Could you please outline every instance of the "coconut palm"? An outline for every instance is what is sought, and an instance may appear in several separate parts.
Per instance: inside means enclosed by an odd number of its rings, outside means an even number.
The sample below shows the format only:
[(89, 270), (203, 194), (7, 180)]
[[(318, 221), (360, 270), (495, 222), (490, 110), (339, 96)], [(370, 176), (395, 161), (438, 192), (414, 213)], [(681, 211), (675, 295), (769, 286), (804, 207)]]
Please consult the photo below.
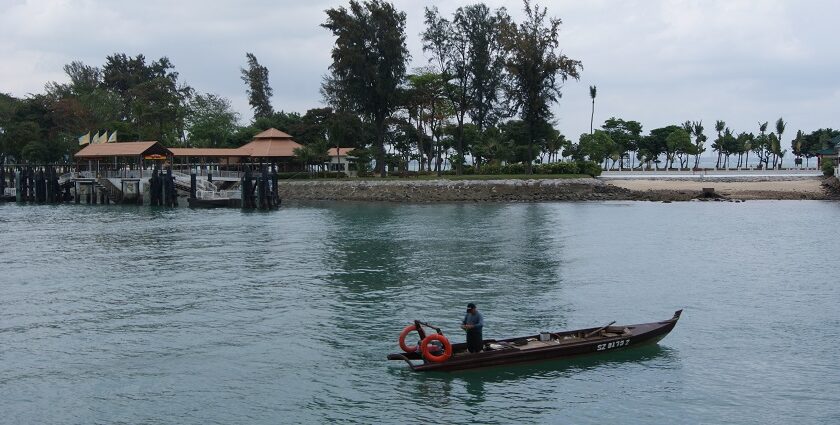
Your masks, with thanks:
[[(765, 135), (768, 125), (768, 121), (763, 123), (759, 123), (760, 136), (763, 142), (763, 145), (767, 146)], [(759, 166), (763, 161), (764, 165), (762, 168), (766, 170), (767, 166), (767, 159), (769, 159), (769, 154), (762, 156), (758, 151), (757, 154), (759, 157)]]
[(597, 94), (597, 87), (595, 86), (590, 86), (589, 88), (590, 96), (592, 100), (592, 109), (590, 127), (590, 134), (593, 134), (594, 112), (595, 103), (595, 99)]
[(723, 149), (723, 144), (722, 133), (725, 128), (725, 122), (721, 120), (717, 120), (715, 125), (715, 129), (718, 133), (718, 137), (716, 141), (712, 148), (718, 150), (718, 156), (715, 169), (717, 169), (720, 167), (721, 157)]
[[(780, 146), (782, 140), (782, 136), (785, 130), (786, 124), (781, 117), (776, 121), (776, 130), (778, 137)], [(779, 157), (780, 148), (774, 152), (774, 170), (776, 167), (776, 162)]]
[(704, 128), (702, 121), (692, 122), (691, 131), (695, 138), (695, 142), (696, 146), (695, 151), (695, 160), (694, 169), (699, 168), (699, 164), (700, 156), (705, 150), (704, 144), (706, 140), (706, 136), (703, 134)]

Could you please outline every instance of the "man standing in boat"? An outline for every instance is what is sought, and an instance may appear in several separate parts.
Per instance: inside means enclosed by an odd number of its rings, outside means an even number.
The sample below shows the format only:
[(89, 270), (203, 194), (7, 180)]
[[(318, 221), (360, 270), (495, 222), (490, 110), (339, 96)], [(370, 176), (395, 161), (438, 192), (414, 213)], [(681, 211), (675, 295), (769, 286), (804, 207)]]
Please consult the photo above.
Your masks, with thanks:
[(474, 353), (482, 351), (483, 345), (483, 337), (482, 333), (483, 327), (483, 317), (477, 309), (475, 304), (469, 303), (467, 307), (466, 313), (461, 326), (466, 332), (467, 346), (469, 352)]

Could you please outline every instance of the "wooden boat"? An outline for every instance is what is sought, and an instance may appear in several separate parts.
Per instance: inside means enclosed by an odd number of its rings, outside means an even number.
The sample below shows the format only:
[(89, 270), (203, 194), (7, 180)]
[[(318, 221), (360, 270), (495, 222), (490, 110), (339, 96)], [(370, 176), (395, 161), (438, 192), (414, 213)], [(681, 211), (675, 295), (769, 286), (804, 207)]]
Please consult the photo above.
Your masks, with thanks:
[[(477, 353), (468, 353), (466, 343), (451, 344), (451, 356), (441, 361), (440, 357), (434, 361), (427, 360), (419, 351), (394, 353), (387, 356), (388, 360), (403, 360), (415, 371), (454, 371), (466, 369), (504, 365), (516, 363), (529, 362), (600, 353), (631, 348), (646, 344), (654, 344), (666, 336), (675, 326), (683, 310), (677, 310), (671, 319), (658, 322), (628, 325), (617, 325), (613, 322), (606, 326), (553, 333), (545, 333), (501, 340), (484, 340), (484, 350)], [(442, 334), (439, 328), (415, 320), (416, 326), (424, 325), (433, 329)]]

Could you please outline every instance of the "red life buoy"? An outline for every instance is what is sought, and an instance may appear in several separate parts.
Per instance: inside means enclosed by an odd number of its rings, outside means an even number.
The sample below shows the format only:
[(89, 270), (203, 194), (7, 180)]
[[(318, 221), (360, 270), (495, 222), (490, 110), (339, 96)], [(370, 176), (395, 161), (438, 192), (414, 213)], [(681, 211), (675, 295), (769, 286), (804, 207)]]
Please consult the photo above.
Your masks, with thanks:
[(413, 324), (412, 324), (405, 327), (400, 334), (399, 339), (399, 345), (401, 349), (405, 352), (409, 353), (414, 352), (418, 349), (416, 345), (407, 345), (405, 341), (407, 335), (413, 331), (417, 331), (417, 327)]
[[(453, 350), (450, 342), (443, 334), (432, 334), (423, 339), (420, 344), (421, 352), (423, 357), (431, 362), (439, 363), (448, 360), (452, 355)], [(429, 346), (432, 341), (439, 341), (443, 346), (443, 353), (438, 355), (432, 354), (429, 350)]]

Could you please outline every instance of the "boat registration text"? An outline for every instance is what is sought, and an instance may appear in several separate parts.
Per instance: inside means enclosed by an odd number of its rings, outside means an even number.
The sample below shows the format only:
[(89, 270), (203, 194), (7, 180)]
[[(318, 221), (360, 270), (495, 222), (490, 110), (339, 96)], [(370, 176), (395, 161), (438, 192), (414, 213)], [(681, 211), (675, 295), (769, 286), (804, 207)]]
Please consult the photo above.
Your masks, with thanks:
[(601, 351), (628, 346), (630, 343), (630, 339), (623, 340), (606, 343), (598, 344), (595, 351)]

